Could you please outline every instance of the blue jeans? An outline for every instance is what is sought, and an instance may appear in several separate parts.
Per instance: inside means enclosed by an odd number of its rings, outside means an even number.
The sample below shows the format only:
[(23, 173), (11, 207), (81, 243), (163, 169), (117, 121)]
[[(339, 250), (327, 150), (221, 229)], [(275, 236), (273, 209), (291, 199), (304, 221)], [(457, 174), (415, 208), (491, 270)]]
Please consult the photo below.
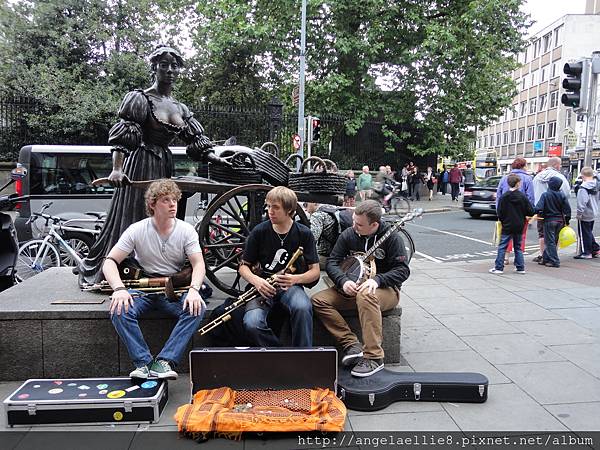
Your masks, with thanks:
[(134, 290), (129, 290), (130, 293), (141, 293), (140, 297), (134, 297), (133, 305), (127, 313), (123, 310), (121, 315), (113, 314), (111, 320), (117, 332), (128, 351), (130, 357), (136, 367), (140, 367), (151, 363), (153, 359), (139, 326), (138, 319), (143, 317), (148, 312), (154, 310), (163, 312), (170, 316), (179, 318), (163, 348), (157, 356), (157, 359), (164, 359), (176, 365), (180, 362), (190, 340), (201, 324), (205, 309), (197, 316), (189, 315), (189, 309), (183, 310), (182, 308), (186, 293), (181, 297), (179, 301), (173, 302), (168, 301), (164, 294), (149, 294)]
[(550, 263), (556, 266), (560, 266), (560, 262), (557, 251), (557, 246), (560, 229), (565, 225), (562, 219), (548, 219), (544, 221), (544, 237), (545, 249), (543, 255), (543, 261)]
[[(312, 309), (312, 304), (303, 287), (295, 285), (287, 290), (278, 292), (272, 300), (281, 302), (290, 315), (292, 338), (292, 345), (295, 347), (312, 347), (313, 322)], [(243, 320), (244, 328), (249, 338), (255, 346), (266, 347), (276, 347), (281, 345), (279, 340), (267, 323), (267, 316), (270, 310), (263, 308), (256, 308), (245, 312)]]
[(516, 267), (518, 271), (524, 270), (524, 259), (521, 245), (522, 237), (521, 233), (513, 235), (507, 234), (501, 234), (500, 244), (499, 242), (497, 257), (495, 261), (495, 268), (498, 270), (504, 270), (504, 260), (506, 251), (508, 244), (512, 238), (515, 257), (514, 261)]

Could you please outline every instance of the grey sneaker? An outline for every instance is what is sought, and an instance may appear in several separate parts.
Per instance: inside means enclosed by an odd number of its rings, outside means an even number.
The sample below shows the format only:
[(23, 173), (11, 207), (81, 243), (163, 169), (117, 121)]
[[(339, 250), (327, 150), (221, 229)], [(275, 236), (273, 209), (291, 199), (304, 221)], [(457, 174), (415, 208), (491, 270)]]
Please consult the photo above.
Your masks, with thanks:
[(503, 274), (503, 270), (495, 269), (497, 268), (491, 268), (493, 269), (489, 269), (489, 273), (496, 274), (500, 275)]
[(361, 344), (357, 342), (358, 343), (352, 344), (344, 349), (344, 354), (342, 358), (342, 365), (346, 367), (350, 366), (358, 362), (359, 358), (363, 357), (363, 350)]
[(150, 367), (150, 375), (157, 378), (162, 379), (170, 379), (174, 380), (178, 378), (178, 374), (171, 367), (168, 361), (160, 359), (156, 359)]
[(526, 274), (526, 273), (525, 269), (520, 270), (516, 268), (513, 270), (518, 274)]
[(376, 373), (384, 368), (384, 364), (382, 359), (372, 359), (362, 358), (352, 370), (350, 374), (356, 377), (367, 377), (372, 375)]
[(146, 379), (149, 377), (150, 373), (149, 369), (147, 365), (143, 365), (145, 366), (138, 367), (133, 370), (129, 375), (131, 378)]

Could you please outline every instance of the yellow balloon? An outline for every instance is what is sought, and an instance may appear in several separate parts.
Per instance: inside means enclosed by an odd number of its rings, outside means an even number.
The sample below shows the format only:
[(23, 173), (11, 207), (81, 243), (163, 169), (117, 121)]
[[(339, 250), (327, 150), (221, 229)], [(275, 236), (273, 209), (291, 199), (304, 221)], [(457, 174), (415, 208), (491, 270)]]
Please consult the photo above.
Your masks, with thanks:
[(568, 226), (564, 226), (559, 232), (558, 247), (562, 249), (567, 247), (575, 243), (577, 239), (576, 233), (574, 229)]

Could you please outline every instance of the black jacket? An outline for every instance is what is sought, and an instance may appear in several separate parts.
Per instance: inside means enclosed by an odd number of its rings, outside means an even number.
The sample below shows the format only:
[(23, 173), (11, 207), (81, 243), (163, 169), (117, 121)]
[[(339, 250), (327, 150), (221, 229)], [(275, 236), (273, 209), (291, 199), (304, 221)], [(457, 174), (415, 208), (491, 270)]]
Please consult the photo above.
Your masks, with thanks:
[(498, 218), (502, 223), (502, 234), (521, 234), (525, 224), (526, 216), (534, 216), (534, 210), (526, 196), (521, 191), (517, 190), (514, 191), (510, 190), (503, 194), (499, 202), (497, 212)]
[(535, 208), (537, 213), (546, 220), (551, 219), (561, 219), (565, 218), (565, 223), (570, 221), (571, 216), (571, 209), (568, 200), (561, 191), (562, 181), (559, 177), (552, 177), (548, 182), (549, 189), (543, 193)]
[[(374, 278), (380, 288), (400, 288), (402, 284), (410, 275), (410, 270), (407, 264), (405, 247), (399, 234), (394, 232), (390, 237), (386, 239), (376, 253), (375, 261), (377, 274)], [(341, 289), (345, 282), (350, 280), (340, 268), (340, 263), (348, 256), (356, 252), (364, 252), (373, 246), (377, 240), (381, 238), (390, 227), (387, 223), (380, 221), (378, 230), (375, 234), (367, 237), (359, 236), (353, 228), (346, 229), (339, 237), (326, 264), (326, 271), (337, 287)], [(381, 254), (377, 255), (378, 251), (382, 250)]]

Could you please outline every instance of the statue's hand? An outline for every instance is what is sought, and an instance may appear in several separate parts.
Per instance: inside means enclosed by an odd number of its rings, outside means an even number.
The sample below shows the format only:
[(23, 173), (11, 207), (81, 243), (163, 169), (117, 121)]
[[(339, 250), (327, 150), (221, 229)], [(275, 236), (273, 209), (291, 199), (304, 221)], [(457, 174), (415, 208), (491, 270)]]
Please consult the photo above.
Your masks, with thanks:
[(122, 187), (123, 185), (123, 180), (125, 176), (122, 170), (120, 169), (113, 169), (109, 176), (108, 175), (108, 179), (112, 186), (117, 187)]

